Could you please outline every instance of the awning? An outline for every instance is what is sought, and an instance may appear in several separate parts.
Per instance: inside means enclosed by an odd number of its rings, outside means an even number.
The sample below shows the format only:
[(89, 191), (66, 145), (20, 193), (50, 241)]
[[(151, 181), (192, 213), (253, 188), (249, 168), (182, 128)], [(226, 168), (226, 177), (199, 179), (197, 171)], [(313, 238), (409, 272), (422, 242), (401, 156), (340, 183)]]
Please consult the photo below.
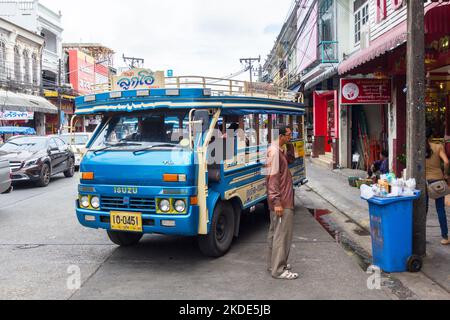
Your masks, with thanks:
[(450, 34), (450, 4), (444, 4), (439, 6), (434, 7), (427, 12), (425, 16), (425, 33), (428, 35), (432, 35), (438, 37), (444, 36)]
[(36, 132), (34, 128), (26, 127), (0, 127), (0, 134), (4, 134), (23, 135), (36, 135)]
[(330, 67), (326, 69), (325, 68), (324, 72), (307, 82), (306, 81), (305, 90), (308, 90), (312, 88), (318, 84), (328, 79), (333, 77), (333, 76), (337, 75), (337, 68), (333, 67)]
[(339, 67), (339, 74), (341, 75), (345, 74), (353, 69), (362, 65), (382, 55), (388, 51), (393, 50), (407, 41), (407, 25), (404, 23), (396, 27), (391, 31), (384, 34), (371, 43), (369, 47), (360, 51), (353, 55), (349, 58), (341, 63)]
[(52, 104), (44, 98), (37, 96), (24, 94), (20, 93), (16, 93), (9, 91), (0, 90), (0, 111), (5, 111), (10, 110), (14, 111), (31, 112), (37, 112), (51, 114), (58, 114), (58, 108)]

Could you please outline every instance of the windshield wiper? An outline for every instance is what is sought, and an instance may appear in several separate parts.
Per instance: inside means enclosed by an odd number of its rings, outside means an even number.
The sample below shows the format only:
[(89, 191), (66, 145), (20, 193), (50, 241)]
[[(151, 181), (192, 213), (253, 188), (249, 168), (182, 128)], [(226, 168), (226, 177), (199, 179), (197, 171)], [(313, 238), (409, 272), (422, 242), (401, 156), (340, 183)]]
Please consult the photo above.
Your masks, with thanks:
[(137, 153), (141, 153), (146, 151), (150, 151), (157, 148), (170, 147), (177, 147), (177, 145), (175, 144), (165, 143), (167, 144), (160, 144), (154, 145), (138, 150), (134, 151), (133, 154), (136, 155)]
[(123, 142), (121, 143), (113, 144), (100, 149), (94, 151), (94, 154), (98, 154), (96, 153), (104, 151), (117, 147), (134, 146), (142, 146), (142, 144), (135, 143)]

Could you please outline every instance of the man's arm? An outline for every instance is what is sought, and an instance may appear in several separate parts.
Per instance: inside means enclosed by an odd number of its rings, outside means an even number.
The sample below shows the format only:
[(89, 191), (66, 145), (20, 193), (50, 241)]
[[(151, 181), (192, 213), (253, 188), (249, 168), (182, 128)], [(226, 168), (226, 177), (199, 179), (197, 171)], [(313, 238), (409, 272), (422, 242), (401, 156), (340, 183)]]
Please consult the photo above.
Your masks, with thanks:
[(274, 204), (275, 208), (282, 208), (281, 202), (280, 183), (279, 156), (278, 152), (271, 150), (268, 155), (267, 163), (268, 175), (267, 186), (268, 198), (270, 202)]
[(286, 146), (287, 150), (287, 154), (288, 164), (293, 164), (295, 161), (296, 160), (295, 155), (295, 148), (293, 144), (292, 143), (288, 143)]

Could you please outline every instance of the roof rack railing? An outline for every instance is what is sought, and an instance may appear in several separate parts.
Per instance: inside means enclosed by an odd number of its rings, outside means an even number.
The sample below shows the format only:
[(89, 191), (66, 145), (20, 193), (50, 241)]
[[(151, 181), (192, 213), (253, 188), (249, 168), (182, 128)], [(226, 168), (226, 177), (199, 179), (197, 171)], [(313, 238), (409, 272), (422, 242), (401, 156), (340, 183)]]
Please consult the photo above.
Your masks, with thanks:
[(272, 84), (256, 82), (251, 83), (246, 81), (198, 76), (181, 76), (179, 77), (174, 77), (166, 78), (165, 81), (166, 88), (202, 88), (211, 90), (212, 95), (217, 96), (245, 96), (260, 97), (278, 99), (293, 101), (296, 94), (283, 88), (274, 86)]
[[(299, 98), (298, 93), (277, 86), (273, 84), (258, 82), (251, 83), (246, 81), (199, 76), (181, 76), (177, 77), (165, 77), (165, 89), (172, 89), (195, 88), (202, 88), (210, 90), (212, 96), (246, 96), (263, 98), (276, 99), (299, 102)], [(111, 87), (108, 85), (103, 84), (94, 88), (95, 93), (110, 91)]]

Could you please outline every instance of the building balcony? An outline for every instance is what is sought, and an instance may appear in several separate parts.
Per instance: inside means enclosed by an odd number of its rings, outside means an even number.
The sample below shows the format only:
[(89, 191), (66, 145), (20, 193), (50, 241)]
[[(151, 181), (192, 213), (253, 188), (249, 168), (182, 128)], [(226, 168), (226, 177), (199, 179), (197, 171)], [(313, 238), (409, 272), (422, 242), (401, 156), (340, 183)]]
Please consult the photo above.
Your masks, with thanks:
[(319, 46), (321, 61), (322, 64), (331, 63), (337, 63), (339, 62), (338, 53), (338, 41), (324, 41), (320, 42)]
[(51, 71), (55, 73), (58, 73), (59, 60), (59, 56), (55, 53), (46, 49), (44, 49), (42, 58), (43, 70), (47, 70)]

